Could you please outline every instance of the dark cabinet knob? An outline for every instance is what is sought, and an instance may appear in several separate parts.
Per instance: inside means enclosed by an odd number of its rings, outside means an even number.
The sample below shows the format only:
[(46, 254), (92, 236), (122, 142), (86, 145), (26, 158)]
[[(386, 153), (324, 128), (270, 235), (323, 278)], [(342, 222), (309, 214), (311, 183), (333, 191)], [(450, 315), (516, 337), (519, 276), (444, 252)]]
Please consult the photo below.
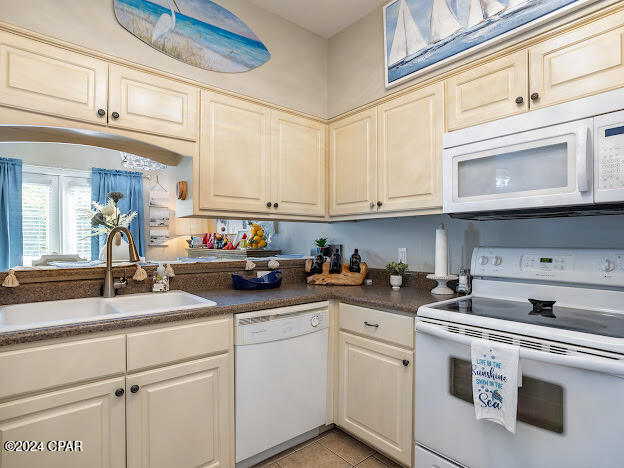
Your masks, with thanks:
[(123, 396), (125, 392), (123, 388), (119, 388), (115, 390), (115, 396), (119, 397)]
[(539, 99), (539, 93), (535, 92), (530, 95), (530, 99), (533, 101), (535, 101)]
[(515, 101), (516, 104), (522, 104), (524, 100), (522, 96), (520, 96), (516, 98)]
[(131, 386), (130, 390), (132, 393), (136, 393), (138, 392), (140, 388), (138, 384), (137, 386), (136, 384)]
[(269, 208), (273, 205), (272, 204), (271, 202), (267, 202), (266, 206)]
[(120, 116), (118, 112), (114, 112), (111, 114), (112, 118), (116, 119), (120, 117), (118, 116)]
[(276, 208), (278, 208), (279, 204), (278, 206), (278, 203), (274, 203), (273, 206)]
[(378, 201), (377, 204), (378, 207), (381, 207), (383, 203), (380, 201)]
[(404, 360), (403, 359), (402, 364), (407, 367), (409, 365), (410, 361), (408, 360)]
[(102, 117), (106, 115), (106, 111), (103, 109), (98, 109), (97, 113), (98, 115), (98, 116)]

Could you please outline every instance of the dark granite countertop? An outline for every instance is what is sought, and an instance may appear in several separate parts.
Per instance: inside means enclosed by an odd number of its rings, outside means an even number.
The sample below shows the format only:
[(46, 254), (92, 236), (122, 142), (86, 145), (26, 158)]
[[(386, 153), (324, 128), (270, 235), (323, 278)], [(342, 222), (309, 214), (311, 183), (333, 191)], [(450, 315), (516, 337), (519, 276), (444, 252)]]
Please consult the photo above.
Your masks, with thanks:
[(418, 309), (422, 305), (451, 298), (454, 296), (437, 296), (430, 293), (429, 289), (405, 287), (398, 291), (394, 291), (388, 286), (314, 286), (303, 284), (289, 284), (277, 289), (258, 291), (241, 291), (230, 289), (216, 289), (194, 294), (216, 301), (217, 306), (185, 311), (175, 311), (164, 313), (60, 325), (55, 327), (38, 328), (0, 333), (0, 346), (31, 342), (108, 331), (118, 331), (123, 332), (128, 328), (194, 319), (296, 305), (333, 299), (352, 304), (415, 316)]

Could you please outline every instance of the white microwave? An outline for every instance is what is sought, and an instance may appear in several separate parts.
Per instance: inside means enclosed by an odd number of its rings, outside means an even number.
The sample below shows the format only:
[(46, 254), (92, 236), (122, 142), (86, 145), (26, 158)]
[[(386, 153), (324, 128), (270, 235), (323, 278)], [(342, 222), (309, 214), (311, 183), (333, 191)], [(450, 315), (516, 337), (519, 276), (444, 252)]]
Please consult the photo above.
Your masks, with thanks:
[(575, 101), (444, 134), (443, 146), (443, 212), (462, 217), (487, 218), (578, 213), (583, 214), (623, 209), (624, 201), (624, 88)]

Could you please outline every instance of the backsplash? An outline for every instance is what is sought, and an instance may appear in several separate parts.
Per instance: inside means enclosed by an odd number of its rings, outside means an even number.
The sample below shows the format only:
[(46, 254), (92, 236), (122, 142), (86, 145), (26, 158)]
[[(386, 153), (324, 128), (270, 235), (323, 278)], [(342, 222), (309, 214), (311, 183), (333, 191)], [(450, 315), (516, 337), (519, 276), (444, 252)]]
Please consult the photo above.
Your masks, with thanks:
[(405, 246), (408, 250), (409, 271), (433, 272), (434, 268), (435, 230), (442, 221), (448, 227), (448, 236), (450, 272), (457, 272), (462, 265), (469, 266), (472, 250), (478, 246), (519, 247), (624, 248), (624, 215), (565, 218), (510, 220), (498, 221), (473, 221), (453, 219), (446, 215), (430, 215), (417, 217), (392, 218), (323, 224), (281, 222), (274, 246), (286, 252), (308, 254), (316, 238), (322, 236), (329, 238), (329, 242), (343, 244), (346, 261), (352, 253), (354, 248), (358, 248), (363, 260), (372, 268), (384, 268), (388, 262), (397, 260), (397, 248)]

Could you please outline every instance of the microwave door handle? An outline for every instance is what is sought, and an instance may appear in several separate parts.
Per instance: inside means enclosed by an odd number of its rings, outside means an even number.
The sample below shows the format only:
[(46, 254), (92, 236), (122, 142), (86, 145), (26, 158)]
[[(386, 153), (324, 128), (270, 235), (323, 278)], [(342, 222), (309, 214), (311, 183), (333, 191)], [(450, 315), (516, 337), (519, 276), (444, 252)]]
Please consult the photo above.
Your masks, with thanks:
[[(624, 360), (614, 360), (606, 358), (592, 358), (576, 355), (563, 355), (529, 349), (520, 347), (519, 356), (523, 359), (527, 359), (552, 364), (609, 374), (624, 376)], [(417, 321), (415, 327), (417, 332), (421, 332), (447, 340), (470, 346), (474, 338), (464, 335), (449, 332), (435, 325)]]
[(588, 165), (591, 160), (591, 132), (589, 127), (585, 126), (577, 133), (576, 152), (577, 180), (578, 192), (586, 192), (590, 190), (589, 179), (589, 169)]

